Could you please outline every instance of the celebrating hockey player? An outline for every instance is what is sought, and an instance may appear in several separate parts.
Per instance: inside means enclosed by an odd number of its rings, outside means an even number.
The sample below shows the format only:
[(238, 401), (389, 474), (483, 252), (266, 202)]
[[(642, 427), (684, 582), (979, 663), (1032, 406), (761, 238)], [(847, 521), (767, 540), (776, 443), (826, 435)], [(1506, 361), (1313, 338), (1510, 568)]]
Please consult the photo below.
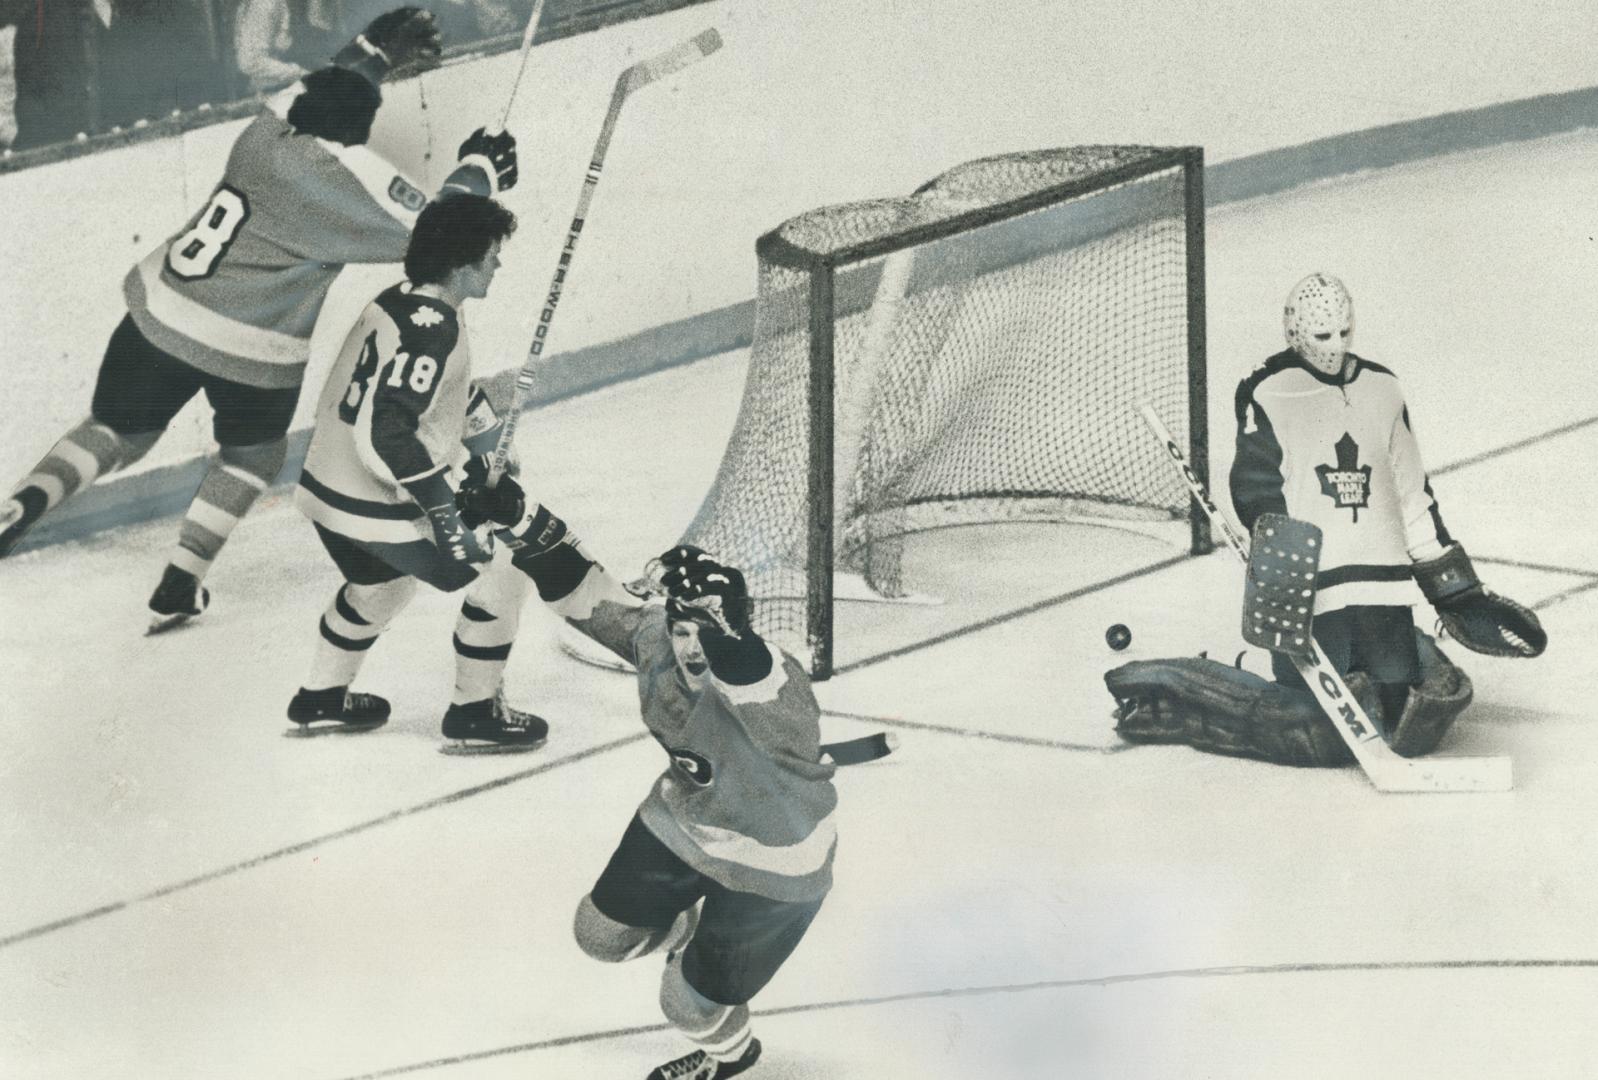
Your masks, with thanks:
[(1351, 764), (1353, 757), (1304, 684), (1291, 657), (1308, 653), (1309, 636), (1340, 673), (1395, 752), (1410, 758), (1432, 752), (1473, 695), (1470, 680), (1413, 621), (1412, 580), (1434, 608), (1446, 633), (1468, 649), (1495, 656), (1534, 657), (1543, 652), (1547, 639), (1534, 612), (1483, 588), (1463, 547), (1449, 535), (1428, 481), (1400, 385), (1391, 371), (1350, 351), (1354, 322), (1352, 299), (1339, 279), (1317, 272), (1297, 283), (1285, 301), (1284, 326), (1288, 349), (1274, 355), (1240, 383), (1236, 393), (1236, 453), (1230, 474), (1232, 504), (1245, 527), (1253, 530), (1244, 617), (1244, 638), (1271, 648), (1275, 683), (1203, 658), (1133, 662), (1105, 674), (1117, 702), (1117, 731), (1131, 741), (1188, 743), (1201, 749), (1296, 765)]
[(581, 948), (596, 959), (615, 962), (666, 952), (659, 1002), (666, 1016), (696, 1049), (651, 1071), (648, 1080), (725, 1080), (753, 1066), (762, 1048), (752, 1034), (748, 1002), (771, 979), (801, 941), (830, 887), (835, 845), (833, 767), (820, 761), (819, 710), (806, 672), (794, 658), (767, 644), (750, 625), (751, 603), (742, 574), (696, 548), (680, 545), (659, 557), (666, 603), (637, 606), (603, 593), (572, 597), (558, 609), (579, 629), (636, 667), (643, 720), (671, 761), (640, 806), (591, 892), (578, 904), (574, 933)]
[[(436, 66), (441, 44), (429, 12), (406, 6), (378, 17), (325, 67), (274, 98), (235, 141), (220, 184), (190, 222), (127, 273), (123, 289), (128, 312), (109, 339), (87, 417), (64, 436), (0, 506), (0, 557), (10, 553), (44, 513), (103, 474), (127, 467), (146, 455), (183, 405), (203, 390), (213, 410), (213, 433), (220, 448), (190, 505), (176, 547), (150, 602), (153, 632), (200, 614), (209, 600), (201, 581), (236, 524), (280, 472), (315, 322), (329, 288), (345, 263), (399, 261), (425, 195), (364, 144), (381, 101), (379, 82)], [(514, 138), (478, 130), (460, 146), (460, 164), (442, 190), (494, 194), (516, 182)]]

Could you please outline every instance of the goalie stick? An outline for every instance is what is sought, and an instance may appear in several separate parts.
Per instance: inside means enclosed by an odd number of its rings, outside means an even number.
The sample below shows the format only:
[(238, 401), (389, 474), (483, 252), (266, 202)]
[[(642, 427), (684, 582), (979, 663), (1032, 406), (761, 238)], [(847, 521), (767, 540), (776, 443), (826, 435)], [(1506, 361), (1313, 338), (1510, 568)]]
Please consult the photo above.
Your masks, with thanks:
[[(1389, 747), (1339, 675), (1317, 647), (1312, 647), (1308, 657), (1290, 657), (1310, 690), (1374, 786), (1380, 791), (1413, 793), (1510, 791), (1512, 785), (1512, 764), (1508, 757), (1452, 757), (1411, 759), (1400, 756)], [(1245, 566), (1248, 561), (1248, 541), (1212, 500), (1205, 487), (1188, 464), (1185, 455), (1150, 404), (1138, 405), (1142, 418), (1161, 443), (1188, 490)]]
[(719, 33), (711, 27), (683, 43), (625, 69), (617, 79), (611, 101), (592, 154), (578, 203), (553, 274), (526, 359), (520, 367), (486, 480), (489, 487), (496, 486), (507, 468), (517, 422), (548, 340), (548, 334), (571, 267), (572, 261), (623, 105), (632, 94), (714, 53), (722, 44)]

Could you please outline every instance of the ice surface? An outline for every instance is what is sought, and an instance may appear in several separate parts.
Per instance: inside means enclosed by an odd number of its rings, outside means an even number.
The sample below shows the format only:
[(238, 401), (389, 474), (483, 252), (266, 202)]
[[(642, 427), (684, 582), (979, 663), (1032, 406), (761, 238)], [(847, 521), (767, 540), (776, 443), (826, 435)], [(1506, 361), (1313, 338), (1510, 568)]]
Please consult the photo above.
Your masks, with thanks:
[[(840, 676), (819, 689), (829, 739), (904, 723), (901, 751), (887, 761), (840, 772), (838, 884), (804, 944), (755, 1005), (768, 1056), (751, 1078), (980, 1077), (1586, 1077), (1598, 1055), (1590, 1018), (1598, 1000), (1598, 740), (1589, 695), (1598, 630), (1598, 432), (1590, 300), (1598, 291), (1591, 175), (1598, 136), (1589, 133), (1438, 160), (1213, 212), (1208, 226), (1213, 475), (1225, 476), (1230, 386), (1280, 341), (1276, 309), (1289, 284), (1313, 268), (1343, 275), (1360, 312), (1355, 347), (1404, 379), (1446, 518), (1494, 587), (1543, 608), (1552, 644), (1535, 663), (1455, 654), (1475, 679), (1476, 701), (1442, 749), (1514, 756), (1517, 790), (1501, 796), (1379, 796), (1355, 771), (1302, 771), (1117, 741), (1100, 673), (1127, 658), (1236, 651), (1237, 568), (1223, 551), (1097, 589), (1092, 585), (1180, 555), (1180, 543), (1116, 530), (1020, 526), (930, 535), (917, 551), (918, 587), (952, 596), (915, 631), (860, 622), (844, 640)], [(285, 740), (283, 715), (338, 579), (296, 511), (276, 496), (245, 520), (210, 579), (215, 609), (191, 628), (152, 640), (138, 634), (175, 523), (153, 523), (0, 562), (4, 720), (0, 731), (0, 1069), (6, 1077), (636, 1077), (682, 1048), (660, 1025), (654, 960), (616, 968), (586, 960), (571, 939), (570, 918), (662, 761), (639, 726), (631, 681), (572, 663), (553, 647), (551, 619), (534, 605), (510, 665), (511, 697), (552, 720), (551, 742), (534, 755), (452, 759), (436, 752), (450, 677), (453, 599), (426, 593), (376, 647), (360, 682), (397, 702), (389, 727), (362, 737)], [(536, 411), (520, 428), (527, 484), (624, 573), (679, 535), (712, 475), (738, 405), (743, 356), (727, 355)], [(1132, 627), (1132, 648), (1112, 655), (1101, 637), (1111, 621)]]

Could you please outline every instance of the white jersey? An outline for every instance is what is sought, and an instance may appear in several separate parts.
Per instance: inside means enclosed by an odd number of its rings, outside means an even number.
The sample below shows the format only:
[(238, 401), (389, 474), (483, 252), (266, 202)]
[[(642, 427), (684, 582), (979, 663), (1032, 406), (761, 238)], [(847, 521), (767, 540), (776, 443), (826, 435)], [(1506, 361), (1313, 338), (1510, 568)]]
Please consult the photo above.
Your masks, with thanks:
[(413, 291), (407, 283), (390, 287), (369, 304), (348, 335), (328, 376), (317, 409), (315, 427), (294, 501), (307, 516), (331, 530), (357, 540), (394, 544), (432, 538), (423, 510), (403, 486), (439, 472), (447, 474), (465, 458), (468, 404), (472, 399), (471, 359), (464, 326), (457, 311), (442, 300)]
[(1420, 599), (1412, 581), (1412, 562), (1438, 555), (1450, 541), (1426, 476), (1399, 382), (1387, 368), (1351, 355), (1355, 367), (1347, 381), (1315, 371), (1289, 350), (1274, 356), (1241, 383), (1236, 393), (1237, 451), (1229, 479), (1234, 507), (1246, 529), (1266, 512), (1284, 513), (1321, 527), (1324, 540), (1315, 606), (1316, 614), (1355, 605), (1408, 606)]

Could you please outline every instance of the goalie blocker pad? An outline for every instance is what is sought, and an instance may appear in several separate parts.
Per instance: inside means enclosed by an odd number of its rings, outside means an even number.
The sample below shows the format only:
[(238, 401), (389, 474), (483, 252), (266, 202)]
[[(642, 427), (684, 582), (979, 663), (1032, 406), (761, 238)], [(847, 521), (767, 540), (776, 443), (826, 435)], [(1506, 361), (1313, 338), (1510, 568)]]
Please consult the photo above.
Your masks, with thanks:
[(1313, 649), (1311, 630), (1317, 573), (1322, 545), (1322, 531), (1314, 524), (1279, 514), (1264, 514), (1255, 522), (1245, 582), (1242, 634), (1248, 643), (1292, 656), (1309, 657)]
[(1530, 658), (1538, 656), (1546, 649), (1547, 635), (1535, 613), (1521, 604), (1486, 589), (1477, 577), (1472, 563), (1462, 546), (1454, 544), (1438, 557), (1414, 564), (1413, 570), (1416, 581), (1425, 597), (1434, 607), (1447, 634), (1472, 651), (1492, 656)]

